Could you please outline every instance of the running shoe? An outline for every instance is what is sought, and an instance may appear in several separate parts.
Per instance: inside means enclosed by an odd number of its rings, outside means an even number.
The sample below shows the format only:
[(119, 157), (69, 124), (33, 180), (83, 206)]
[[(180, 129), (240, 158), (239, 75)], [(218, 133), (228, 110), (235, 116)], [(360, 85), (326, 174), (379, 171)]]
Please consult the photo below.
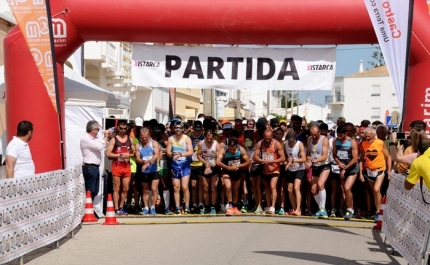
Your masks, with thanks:
[(190, 209), (186, 207), (185, 206), (184, 214), (186, 215), (190, 214)]
[(295, 209), (290, 209), (290, 211), (286, 212), (285, 215), (289, 215), (288, 216), (293, 214), (294, 210)]
[(233, 210), (234, 214), (239, 215), (241, 214), (241, 212), (237, 207), (233, 207)]
[(319, 212), (319, 216), (317, 217), (322, 218), (328, 218), (328, 215), (325, 209), (326, 208), (321, 208)]
[(151, 208), (150, 211), (150, 215), (151, 215), (155, 216), (156, 214), (156, 212), (155, 208)]
[(181, 215), (181, 209), (179, 208), (177, 208), (174, 212), (175, 215)]
[(215, 207), (211, 207), (210, 214), (212, 215), (216, 215), (216, 211)]
[(120, 214), (119, 210), (115, 210), (115, 216), (119, 216)]
[(308, 216), (313, 216), (312, 211), (309, 209), (305, 209), (305, 214), (303, 215)]
[(140, 213), (141, 211), (139, 207), (135, 207), (134, 209), (134, 213)]
[(338, 211), (340, 217), (341, 215), (341, 217), (345, 215), (343, 209), (339, 209)]
[(294, 210), (292, 213), (292, 215), (297, 216), (301, 216), (302, 214), (301, 215), (301, 210)]
[(202, 215), (206, 214), (205, 213), (205, 207), (202, 205), (200, 205), (199, 208), (199, 213)]
[(232, 208), (233, 207), (228, 207), (226, 210), (226, 216), (231, 216), (235, 213), (234, 212)]
[(281, 207), (278, 212), (279, 215), (285, 215), (285, 212), (283, 207)]
[(172, 215), (173, 214), (168, 207), (167, 209), (166, 207), (165, 211), (165, 215)]
[(145, 208), (144, 207), (143, 211), (140, 212), (140, 214), (144, 215), (148, 215), (149, 214), (149, 210)]
[(330, 212), (330, 217), (333, 217), (331, 218), (336, 217), (336, 209), (334, 208), (332, 208)]
[(220, 212), (222, 213), (226, 213), (226, 206), (222, 204), (221, 203)]
[(122, 216), (126, 216), (129, 214), (122, 208), (120, 208), (119, 211), (120, 215)]
[(243, 205), (241, 209), (241, 212), (244, 213), (248, 213), (247, 205)]
[(379, 219), (379, 213), (376, 213), (374, 217), (374, 223), (378, 223), (377, 222)]
[(268, 211), (267, 209), (266, 214), (271, 214), (272, 216), (275, 212), (275, 208), (273, 207), (268, 207)]
[(262, 208), (259, 206), (258, 206), (254, 213), (257, 214), (262, 214), (263, 212)]
[(347, 210), (345, 217), (344, 215), (344, 220), (350, 220), (352, 218), (353, 214), (351, 211)]

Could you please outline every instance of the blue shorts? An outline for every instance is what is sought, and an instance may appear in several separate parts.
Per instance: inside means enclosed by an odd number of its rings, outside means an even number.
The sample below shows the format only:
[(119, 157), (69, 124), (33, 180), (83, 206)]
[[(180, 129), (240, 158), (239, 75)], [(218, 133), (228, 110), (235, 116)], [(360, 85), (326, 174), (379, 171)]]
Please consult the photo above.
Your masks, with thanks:
[(191, 168), (190, 166), (186, 166), (182, 168), (171, 168), (171, 177), (176, 179), (180, 179), (184, 177), (187, 177), (191, 175)]

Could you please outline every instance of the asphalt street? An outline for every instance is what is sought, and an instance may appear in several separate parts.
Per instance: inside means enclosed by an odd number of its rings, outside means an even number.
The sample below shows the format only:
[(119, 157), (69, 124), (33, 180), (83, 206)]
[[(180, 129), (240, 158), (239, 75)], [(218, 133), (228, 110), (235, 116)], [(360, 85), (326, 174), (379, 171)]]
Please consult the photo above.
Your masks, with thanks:
[[(383, 243), (384, 235), (372, 229), (373, 223), (365, 222), (351, 222), (336, 220), (322, 220), (311, 218), (292, 218), (259, 216), (215, 217), (160, 217), (154, 218), (117, 218), (121, 225), (111, 226), (103, 226), (104, 218), (95, 224), (84, 224), (81, 229), (77, 228), (73, 237), (64, 238), (59, 249), (54, 246), (44, 247), (25, 256), (24, 263), (30, 265), (75, 265), (100, 264), (104, 265), (155, 264), (338, 264), (342, 265), (355, 264), (407, 264), (405, 260), (395, 252), (392, 256), (389, 243)], [(17, 264), (17, 260), (7, 264)]]

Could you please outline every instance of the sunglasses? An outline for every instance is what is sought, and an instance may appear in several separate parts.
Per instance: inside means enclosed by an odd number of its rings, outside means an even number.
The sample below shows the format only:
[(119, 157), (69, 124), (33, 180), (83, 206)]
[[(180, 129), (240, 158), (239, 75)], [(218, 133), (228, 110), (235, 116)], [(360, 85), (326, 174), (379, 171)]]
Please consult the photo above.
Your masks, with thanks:
[(99, 131), (101, 129), (99, 128), (95, 128), (92, 130), (96, 130)]
[(118, 127), (118, 130), (122, 131), (120, 130), (125, 131), (127, 130), (127, 127)]
[(182, 130), (184, 128), (181, 126), (179, 127), (174, 127), (175, 130)]

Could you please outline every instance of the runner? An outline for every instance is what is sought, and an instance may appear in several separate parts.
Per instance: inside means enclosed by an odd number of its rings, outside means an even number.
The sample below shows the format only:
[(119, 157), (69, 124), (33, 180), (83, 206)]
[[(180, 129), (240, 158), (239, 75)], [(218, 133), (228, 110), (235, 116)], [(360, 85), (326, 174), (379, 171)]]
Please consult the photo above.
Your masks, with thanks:
[(185, 208), (184, 213), (189, 215), (190, 211), (189, 207), (190, 195), (188, 187), (191, 171), (190, 164), (193, 151), (191, 140), (187, 135), (183, 134), (183, 130), (184, 128), (181, 121), (175, 121), (174, 126), (175, 134), (169, 137), (166, 152), (167, 152), (167, 156), (172, 158), (171, 171), (172, 180), (174, 191), (174, 199), (176, 207), (175, 214), (181, 214), (180, 203), (180, 190), (182, 189), (184, 196), (185, 204)]
[(241, 176), (241, 172), (240, 169), (248, 168), (250, 164), (250, 160), (244, 148), (240, 146), (236, 138), (231, 138), (228, 143), (226, 152), (223, 148), (221, 148), (217, 158), (217, 165), (223, 169), (222, 175), (224, 182), (225, 192), (228, 202), (226, 213), (227, 216), (231, 216), (233, 214), (242, 214), (237, 208), (237, 204), (239, 197), (239, 192)]
[[(202, 201), (198, 199), (203, 197), (201, 195), (202, 192), (201, 185), (199, 182), (203, 174), (203, 164), (199, 159), (197, 155), (198, 145), (204, 138), (203, 129), (203, 125), (201, 121), (195, 120), (193, 126), (193, 130), (190, 134), (190, 138), (192, 143), (192, 147), (194, 152), (192, 156), (191, 167), (191, 174), (190, 178), (191, 182), (191, 200), (192, 202), (191, 213), (195, 214), (199, 212), (204, 211), (203, 201)], [(197, 201), (199, 201), (199, 205), (197, 209)]]
[(264, 139), (258, 142), (255, 150), (253, 159), (257, 162), (263, 165), (262, 179), (265, 187), (266, 199), (268, 210), (267, 208), (266, 214), (275, 214), (275, 206), (277, 198), (277, 182), (279, 177), (280, 171), (280, 163), (284, 163), (285, 159), (284, 151), (281, 144), (273, 138), (273, 131), (270, 129), (266, 129), (264, 133)]
[(286, 135), (285, 153), (287, 158), (286, 172), (286, 176), (288, 185), (288, 190), (289, 196), (292, 206), (292, 212), (291, 210), (290, 215), (301, 216), (301, 203), (302, 199), (301, 190), (301, 183), (305, 175), (305, 168), (303, 163), (306, 161), (306, 155), (303, 143), (297, 140), (295, 131), (291, 130)]
[(326, 196), (325, 183), (328, 177), (330, 172), (329, 155), (328, 156), (329, 148), (329, 142), (326, 136), (320, 134), (320, 128), (316, 125), (312, 125), (310, 129), (311, 138), (310, 136), (307, 143), (307, 159), (308, 163), (312, 163), (312, 182), (311, 191), (319, 207), (319, 210), (314, 216), (325, 218), (328, 218), (327, 213), (325, 209), (326, 200)]
[(381, 205), (381, 194), (380, 190), (384, 177), (384, 173), (387, 168), (387, 176), (389, 180), (391, 176), (391, 158), (389, 154), (388, 150), (383, 141), (375, 138), (376, 134), (376, 130), (370, 127), (369, 127), (364, 130), (365, 140), (361, 143), (360, 150), (361, 148), (360, 155), (361, 153), (360, 162), (360, 180), (363, 182), (367, 179), (374, 196), (374, 202), (376, 209), (376, 213), (374, 217), (374, 221), (377, 222)]
[(351, 191), (352, 186), (355, 182), (358, 171), (358, 149), (356, 140), (347, 135), (346, 136), (347, 126), (339, 126), (337, 129), (337, 137), (335, 140), (333, 147), (333, 157), (340, 171), (339, 178), (340, 176), (341, 183), (345, 197), (347, 209), (345, 216), (343, 216), (345, 220), (349, 220), (353, 216), (354, 212), (353, 203), (353, 195)]
[(127, 128), (127, 124), (124, 122), (120, 122), (118, 128), (118, 133), (115, 137), (110, 140), (109, 145), (106, 150), (106, 157), (113, 159), (112, 168), (111, 168), (114, 181), (114, 190), (113, 199), (115, 211), (115, 215), (129, 215), (123, 208), (128, 192), (131, 177), (131, 173), (130, 158), (134, 155), (135, 151), (135, 147), (132, 143), (131, 138), (126, 134)]
[(217, 199), (217, 187), (219, 179), (219, 168), (216, 164), (217, 155), (220, 151), (220, 146), (218, 142), (214, 140), (214, 132), (211, 130), (206, 130), (204, 136), (204, 140), (198, 144), (198, 150), (197, 154), (198, 158), (202, 163), (203, 171), (203, 176), (200, 176), (202, 185), (202, 192), (199, 192), (199, 200), (205, 202), (205, 208), (202, 209), (201, 208), (200, 214), (205, 214), (203, 213), (208, 212), (206, 208), (209, 206), (209, 184), (210, 182), (211, 196), (210, 195), (211, 201), (210, 214), (216, 214), (215, 206)]
[[(157, 161), (159, 157), (159, 146), (158, 142), (153, 140), (150, 136), (150, 131), (146, 128), (142, 128), (140, 135), (140, 142), (135, 146), (136, 152), (136, 162), (142, 165), (142, 183), (143, 191), (142, 200), (144, 203), (144, 208), (141, 214), (144, 215), (148, 215), (149, 212), (152, 215), (156, 215), (155, 205), (158, 197), (158, 189), (159, 181), (161, 177), (158, 171), (158, 165)], [(149, 196), (150, 198), (149, 188), (151, 191), (151, 205), (149, 205)]]

